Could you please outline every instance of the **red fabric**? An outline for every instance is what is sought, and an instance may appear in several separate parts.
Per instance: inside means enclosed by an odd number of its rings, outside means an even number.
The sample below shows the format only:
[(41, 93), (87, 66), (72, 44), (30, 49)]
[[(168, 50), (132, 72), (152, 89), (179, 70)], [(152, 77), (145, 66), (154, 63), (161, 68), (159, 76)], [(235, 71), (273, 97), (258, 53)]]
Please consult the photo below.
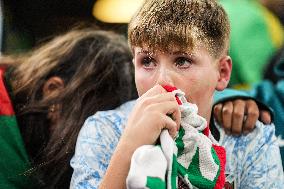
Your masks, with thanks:
[(177, 90), (177, 88), (173, 86), (166, 85), (162, 87), (168, 92), (171, 92), (175, 90)]
[(12, 105), (12, 104), (7, 91), (4, 82), (4, 76), (5, 70), (4, 68), (0, 68), (0, 115), (14, 115), (14, 111)]
[(225, 172), (226, 156), (226, 152), (224, 147), (216, 145), (213, 144), (212, 146), (214, 149), (219, 159), (220, 163), (220, 171), (219, 176), (216, 182), (214, 189), (223, 189), (225, 184)]
[(234, 189), (234, 188), (233, 184), (232, 184), (228, 182), (226, 182), (224, 188), (227, 189)]
[[(177, 88), (172, 86), (166, 85), (162, 87), (168, 92), (171, 92), (175, 90), (177, 90)], [(178, 97), (176, 95), (176, 100), (179, 105), (182, 105), (182, 103)]]
[(204, 135), (208, 137), (210, 132), (209, 125), (207, 123), (207, 127), (202, 131)]

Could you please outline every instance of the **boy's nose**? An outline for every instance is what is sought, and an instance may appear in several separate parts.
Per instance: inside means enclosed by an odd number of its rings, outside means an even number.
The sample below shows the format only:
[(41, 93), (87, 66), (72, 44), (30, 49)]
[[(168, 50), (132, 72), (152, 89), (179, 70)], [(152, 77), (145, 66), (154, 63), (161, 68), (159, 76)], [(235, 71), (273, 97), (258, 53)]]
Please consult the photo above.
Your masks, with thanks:
[(172, 80), (169, 72), (165, 70), (160, 70), (157, 80), (157, 84), (162, 85), (162, 86), (169, 85), (174, 86), (174, 84)]

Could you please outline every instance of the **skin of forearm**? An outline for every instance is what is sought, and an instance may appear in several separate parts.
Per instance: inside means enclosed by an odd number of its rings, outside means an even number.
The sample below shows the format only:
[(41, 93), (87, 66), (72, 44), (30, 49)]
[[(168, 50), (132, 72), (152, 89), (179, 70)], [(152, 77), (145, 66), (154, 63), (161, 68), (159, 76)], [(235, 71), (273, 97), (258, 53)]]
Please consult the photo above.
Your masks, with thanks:
[(129, 170), (132, 156), (137, 147), (133, 145), (133, 143), (122, 140), (120, 140), (114, 153), (111, 159), (110, 163), (108, 167), (105, 175), (99, 188), (102, 189), (125, 189), (126, 187), (126, 180)]

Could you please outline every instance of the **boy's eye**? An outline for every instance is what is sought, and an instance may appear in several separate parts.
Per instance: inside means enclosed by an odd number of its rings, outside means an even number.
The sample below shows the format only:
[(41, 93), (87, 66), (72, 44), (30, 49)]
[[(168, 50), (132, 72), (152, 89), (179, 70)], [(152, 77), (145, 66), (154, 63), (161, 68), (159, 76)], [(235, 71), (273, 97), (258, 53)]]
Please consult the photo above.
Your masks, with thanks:
[(186, 68), (190, 67), (191, 63), (192, 65), (192, 60), (189, 59), (184, 57), (180, 57), (176, 59), (175, 63), (178, 68), (186, 69)]
[(142, 63), (143, 67), (146, 67), (147, 68), (155, 66), (154, 63), (154, 62), (153, 58), (149, 57), (145, 57), (142, 59)]

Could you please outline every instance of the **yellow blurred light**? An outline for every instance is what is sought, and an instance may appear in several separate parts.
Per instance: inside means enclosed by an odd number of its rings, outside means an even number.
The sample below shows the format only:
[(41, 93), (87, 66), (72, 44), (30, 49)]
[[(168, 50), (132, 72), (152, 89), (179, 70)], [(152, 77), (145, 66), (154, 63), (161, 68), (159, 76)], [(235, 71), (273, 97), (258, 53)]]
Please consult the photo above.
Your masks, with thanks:
[(99, 20), (103, 22), (110, 23), (128, 23), (133, 15), (142, 4), (145, 0), (97, 0), (94, 5), (93, 8), (93, 16), (94, 16)]

